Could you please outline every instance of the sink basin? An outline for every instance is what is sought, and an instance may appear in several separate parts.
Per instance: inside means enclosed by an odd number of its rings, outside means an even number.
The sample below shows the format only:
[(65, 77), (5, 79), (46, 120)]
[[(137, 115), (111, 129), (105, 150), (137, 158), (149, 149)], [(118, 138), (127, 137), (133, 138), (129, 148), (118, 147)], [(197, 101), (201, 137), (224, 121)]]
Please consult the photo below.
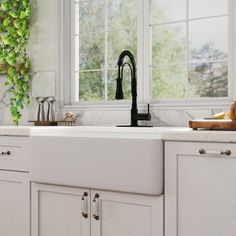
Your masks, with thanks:
[(88, 137), (37, 136), (32, 136), (31, 180), (35, 182), (72, 186), (79, 187), (124, 192), (151, 195), (159, 195), (163, 194), (163, 145), (162, 141), (158, 139), (126, 138)]

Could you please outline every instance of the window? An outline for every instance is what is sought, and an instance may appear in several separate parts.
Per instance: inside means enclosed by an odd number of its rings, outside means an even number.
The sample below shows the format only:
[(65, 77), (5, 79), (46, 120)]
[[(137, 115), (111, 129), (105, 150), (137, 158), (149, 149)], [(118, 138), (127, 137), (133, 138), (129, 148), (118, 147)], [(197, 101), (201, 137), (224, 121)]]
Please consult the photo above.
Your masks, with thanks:
[[(72, 48), (72, 88), (76, 90), (73, 94), (72, 103), (85, 102), (99, 103), (113, 101), (114, 99), (117, 74), (117, 61), (120, 54), (123, 50), (129, 50), (133, 52), (138, 62), (139, 75), (138, 79), (139, 91), (138, 95), (142, 102), (150, 99), (154, 102), (159, 101), (186, 101), (194, 101), (200, 98), (215, 99), (229, 98), (229, 89), (231, 81), (229, 74), (230, 59), (228, 46), (229, 38), (229, 4), (230, 0), (126, 0), (73, 0), (72, 10), (76, 14), (72, 14), (72, 42), (76, 46)], [(125, 98), (130, 100), (130, 73), (128, 67), (125, 71), (124, 82)]]
[[(136, 56), (137, 52), (137, 0), (77, 0), (75, 3), (75, 18), (76, 22), (75, 27), (75, 43), (76, 47), (75, 60), (75, 75), (77, 94), (76, 101), (108, 101), (114, 99), (116, 79), (117, 77), (117, 65), (118, 57), (123, 50), (126, 49), (131, 50)], [(126, 90), (126, 97), (130, 97), (130, 86), (125, 86)], [(128, 78), (124, 83), (129, 84)]]
[(152, 0), (152, 15), (150, 27), (152, 32), (152, 64), (150, 65), (152, 77), (152, 99), (178, 98), (219, 97), (228, 97), (228, 0)]

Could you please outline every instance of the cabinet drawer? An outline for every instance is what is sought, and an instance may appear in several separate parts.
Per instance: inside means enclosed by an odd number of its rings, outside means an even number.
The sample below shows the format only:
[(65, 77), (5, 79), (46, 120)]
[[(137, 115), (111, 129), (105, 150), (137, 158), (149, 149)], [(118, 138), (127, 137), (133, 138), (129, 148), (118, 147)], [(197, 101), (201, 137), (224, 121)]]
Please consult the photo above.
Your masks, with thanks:
[(29, 171), (29, 155), (30, 151), (29, 138), (21, 137), (7, 137), (1, 136), (0, 139), (0, 169), (3, 170)]
[(178, 154), (185, 155), (197, 156), (208, 157), (217, 157), (228, 158), (226, 157), (232, 158), (236, 158), (236, 144), (230, 143), (216, 143), (198, 142), (166, 142), (166, 144), (175, 143), (178, 145)]

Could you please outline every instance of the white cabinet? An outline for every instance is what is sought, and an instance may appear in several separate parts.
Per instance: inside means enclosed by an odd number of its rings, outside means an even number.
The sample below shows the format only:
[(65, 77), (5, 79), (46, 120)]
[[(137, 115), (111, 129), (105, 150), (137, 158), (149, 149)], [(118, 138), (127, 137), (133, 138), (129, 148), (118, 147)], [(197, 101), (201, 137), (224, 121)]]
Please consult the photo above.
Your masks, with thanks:
[(165, 236), (236, 236), (236, 144), (185, 142), (166, 142), (165, 145)]
[[(162, 196), (158, 197), (153, 197), (129, 194), (89, 190), (85, 189), (73, 188), (39, 184), (32, 183), (32, 236), (112, 236), (163, 236), (163, 200)], [(86, 213), (89, 216), (86, 218)], [(85, 197), (84, 193), (87, 193)]]
[(32, 236), (90, 236), (90, 195), (89, 190), (76, 188), (62, 187), (55, 186), (49, 185), (38, 184), (32, 183), (32, 200), (31, 204), (32, 208), (32, 218), (31, 222), (32, 232)]
[(162, 196), (158, 197), (154, 197), (138, 195), (127, 194), (110, 192), (98, 191), (92, 191), (91, 197), (92, 203), (91, 235), (94, 236), (157, 236), (163, 236), (163, 200)]
[(30, 147), (29, 146), (29, 138), (25, 137), (6, 137), (0, 136), (0, 236), (29, 236), (30, 232), (30, 187), (28, 170), (29, 156)]
[(30, 195), (30, 187), (28, 179), (28, 173), (22, 173), (6, 171), (0, 171), (0, 236), (29, 236), (29, 215), (30, 211), (29, 207)]

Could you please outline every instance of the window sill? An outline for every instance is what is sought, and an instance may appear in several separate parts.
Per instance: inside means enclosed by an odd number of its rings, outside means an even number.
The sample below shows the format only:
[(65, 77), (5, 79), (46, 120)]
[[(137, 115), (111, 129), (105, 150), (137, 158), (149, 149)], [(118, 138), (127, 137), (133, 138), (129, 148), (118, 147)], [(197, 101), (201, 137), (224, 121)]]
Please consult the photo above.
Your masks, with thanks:
[[(148, 103), (150, 103), (151, 109), (154, 110), (198, 110), (221, 109), (229, 109), (231, 103), (232, 103), (233, 99), (227, 98), (222, 98), (218, 99), (211, 99), (181, 100), (175, 99), (177, 100), (150, 101), (152, 102), (142, 103), (138, 102), (139, 109), (146, 109)], [(129, 111), (131, 108), (131, 101), (113, 101), (111, 102), (86, 102), (76, 103), (72, 105), (64, 105), (58, 108), (61, 111), (69, 111), (73, 112), (86, 111)]]

